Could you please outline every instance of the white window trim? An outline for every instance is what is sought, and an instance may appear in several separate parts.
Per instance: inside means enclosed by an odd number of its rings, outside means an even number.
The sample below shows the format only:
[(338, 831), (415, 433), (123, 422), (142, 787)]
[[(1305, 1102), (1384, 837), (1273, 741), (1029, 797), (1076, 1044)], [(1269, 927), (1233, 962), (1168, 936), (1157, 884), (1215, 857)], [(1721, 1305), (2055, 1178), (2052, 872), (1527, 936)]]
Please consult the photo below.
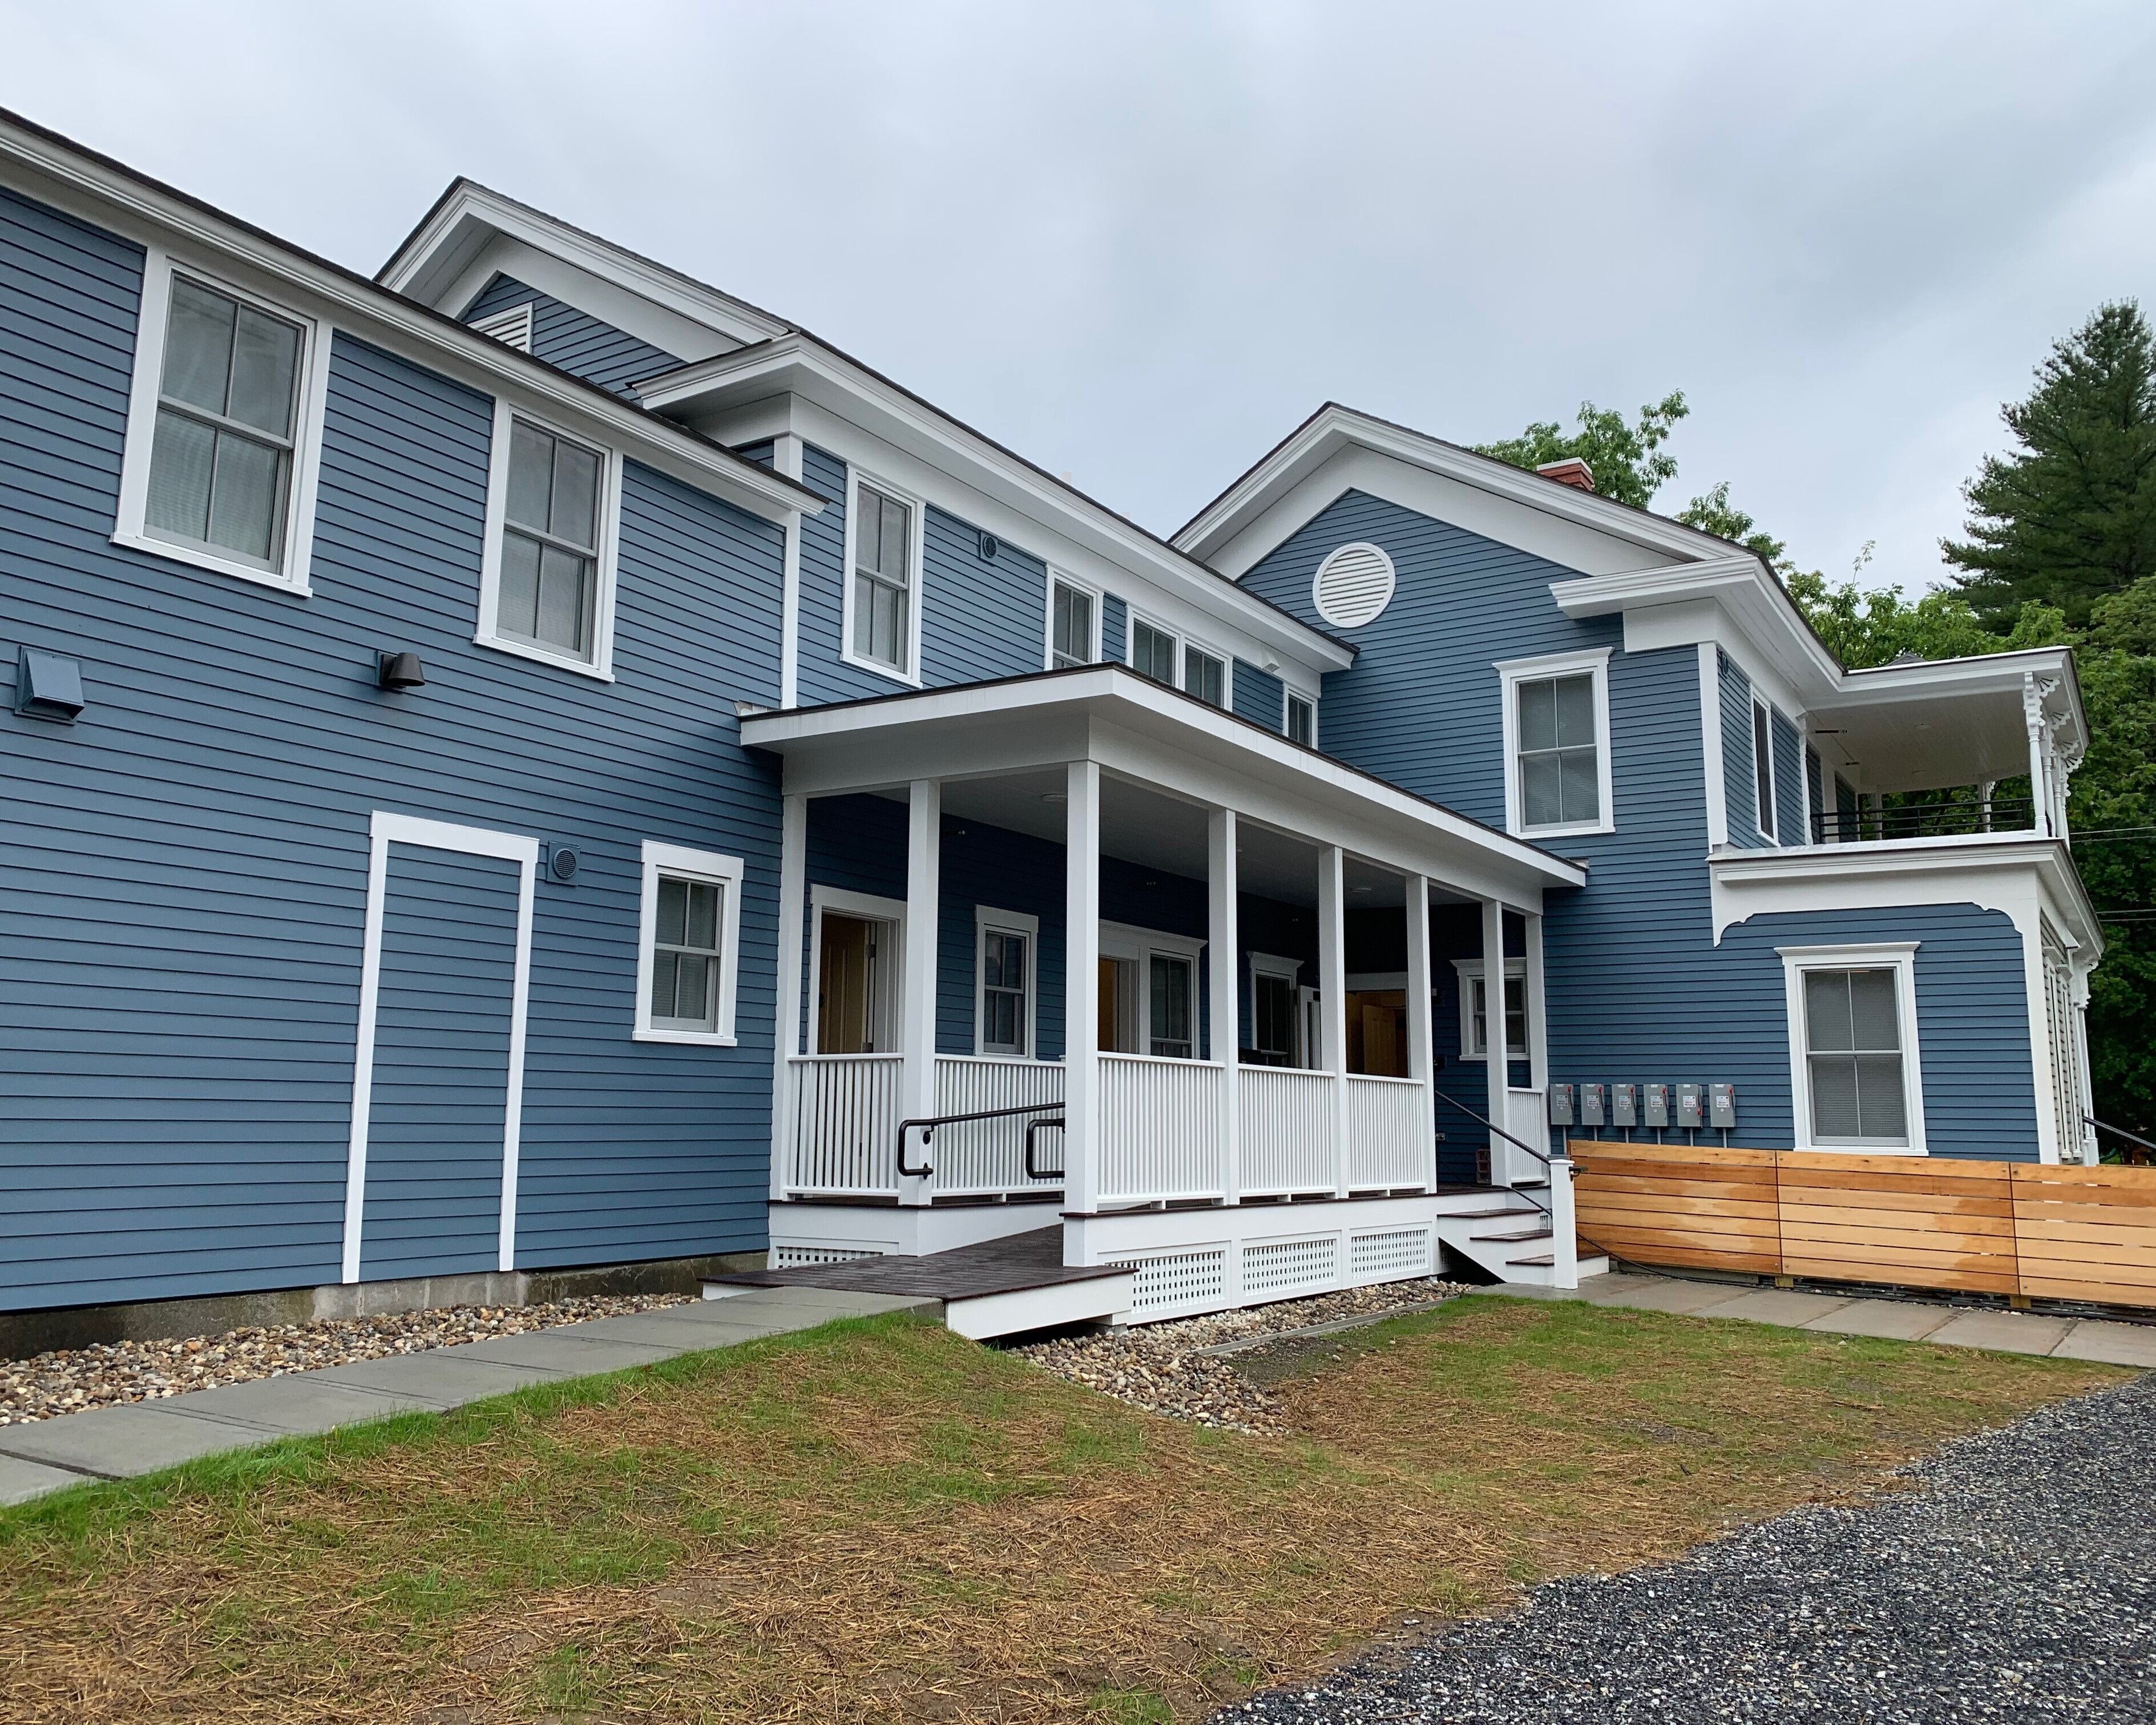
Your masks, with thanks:
[[(642, 871), (634, 1040), (713, 1046), (736, 1046), (735, 1024), (740, 944), (739, 939), (743, 860), (739, 858), (647, 839), (642, 845)], [(650, 1019), (650, 990), (654, 964), (658, 888), (661, 874), (718, 884), (725, 887), (723, 922), (720, 937), (720, 971), (716, 1029), (707, 1031), (654, 1027)]]
[(1178, 650), (1178, 689), (1188, 694), (1188, 655), (1194, 650), (1219, 663), (1221, 668), (1221, 700), (1217, 703), (1207, 703), (1223, 711), (1231, 711), (1233, 707), (1233, 678), (1235, 656), (1231, 651), (1217, 647), (1194, 636), (1184, 635), (1179, 642)]
[[(1753, 734), (1752, 740), (1755, 783), (1753, 811), (1755, 829), (1769, 844), (1779, 845), (1779, 831), (1783, 814), (1779, 786), (1775, 781), (1775, 742), (1773, 706), (1758, 694), (1755, 685), (1752, 698)], [(1766, 747), (1766, 778), (1763, 785), (1758, 782), (1760, 728), (1763, 724)], [(1771, 799), (1776, 823), (1770, 828), (1762, 817)]]
[[(880, 1008), (890, 1014), (895, 1048), (878, 1050), (878, 1055), (896, 1058), (902, 1055), (907, 1031), (903, 1014), (905, 952), (906, 901), (821, 885), (810, 886), (808, 988), (806, 999), (807, 1045), (814, 1046), (821, 985), (822, 921), (827, 911), (890, 924), (896, 952), (885, 988), (888, 993)], [(934, 1026), (927, 1027), (932, 1041)]]
[[(621, 497), (622, 459), (619, 450), (497, 398), (495, 404), (477, 624), (473, 639), (476, 644), (605, 682), (614, 680), (611, 667)], [(599, 454), (602, 463), (592, 658), (588, 660), (499, 634), (497, 624), (513, 420), (517, 418)]]
[(1316, 750), (1319, 746), (1319, 703), (1317, 696), (1284, 683), (1281, 717), (1281, 735), (1291, 739), (1289, 721), (1289, 701), (1299, 701), (1308, 706), (1312, 716), (1310, 741), (1306, 746)]
[[(1784, 963), (1796, 1149), (1863, 1155), (1927, 1155), (1913, 959), (1920, 943), (1910, 942), (1837, 946), (1779, 947), (1774, 949)], [(1897, 995), (1908, 1137), (1907, 1144), (1822, 1144), (1815, 1141), (1806, 1039), (1803, 978), (1806, 971), (1893, 968), (1897, 972)]]
[[(1487, 1053), (1473, 1048), (1472, 986), (1484, 977), (1484, 961), (1478, 958), (1450, 960), (1459, 978), (1460, 1060), (1486, 1065)], [(1505, 980), (1525, 979), (1527, 973), (1525, 957), (1507, 957), (1504, 963)], [(1516, 1052), (1507, 1046), (1505, 1058), (1508, 1061), (1529, 1058), (1531, 1049), (1524, 1047)], [(1528, 1029), (1532, 1042), (1532, 1024)]]
[(1173, 642), (1173, 658), (1176, 675), (1170, 686), (1180, 691), (1182, 685), (1183, 636), (1182, 632), (1158, 621), (1154, 616), (1142, 613), (1133, 604), (1126, 603), (1124, 666), (1135, 670), (1135, 638), (1140, 623)]
[(1051, 566), (1046, 574), (1043, 670), (1055, 669), (1055, 593), (1058, 585), (1090, 596), (1092, 601), (1092, 626), (1084, 659), (1088, 663), (1101, 662), (1101, 642), (1105, 595), (1098, 587)]
[[(1513, 836), (1538, 839), (1569, 835), (1614, 832), (1614, 804), (1607, 666), (1611, 649), (1605, 648), (1499, 662), (1492, 667), (1500, 676), (1507, 831)], [(1599, 819), (1594, 821), (1527, 827), (1523, 819), (1518, 757), (1517, 685), (1523, 682), (1584, 673), (1592, 674), (1598, 760)]]
[[(977, 904), (975, 909), (974, 1053), (977, 1057), (1031, 1060), (1036, 1057), (1039, 1008), (1039, 917), (1030, 914), (1009, 911)], [(1016, 1054), (987, 1050), (983, 1045), (985, 991), (985, 936), (991, 931), (1021, 935), (1026, 938), (1025, 1019), (1021, 1050)]]
[(1295, 995), (1291, 1027), (1291, 1047), (1286, 1052), (1297, 1070), (1306, 1059), (1302, 1034), (1302, 989), (1299, 975), (1305, 962), (1253, 950), (1246, 953), (1250, 980), (1253, 1030), (1255, 1034), (1255, 979), (1263, 975), (1286, 981)]
[(1103, 921), (1098, 924), (1097, 948), (1098, 957), (1137, 963), (1140, 967), (1137, 1038), (1141, 1045), (1138, 1053), (1149, 1058), (1179, 1059), (1183, 1057), (1149, 1055), (1153, 1033), (1151, 1018), (1152, 994), (1147, 965), (1154, 954), (1187, 959), (1192, 968), (1192, 1061), (1203, 1063), (1196, 1050), (1202, 1044), (1204, 981), (1199, 970), (1200, 959), (1208, 942), (1204, 940), (1139, 927)]
[[(923, 686), (920, 672), (924, 581), (926, 502), (918, 493), (850, 463), (846, 480), (840, 655), (843, 663), (910, 687)], [(860, 489), (864, 483), (910, 508), (906, 577), (908, 584), (907, 665), (896, 667), (857, 655), (854, 649), (855, 608), (855, 554)]]
[[(305, 598), (311, 593), (309, 578), (327, 389), (331, 331), (328, 325), (286, 304), (151, 245), (146, 256), (113, 543)], [(182, 544), (149, 534), (146, 526), (147, 497), (162, 365), (167, 334), (172, 274), (177, 270), (298, 326), (302, 332), (293, 444), (291, 491), (287, 501), (285, 541), (279, 572), (274, 572), (208, 547)]]

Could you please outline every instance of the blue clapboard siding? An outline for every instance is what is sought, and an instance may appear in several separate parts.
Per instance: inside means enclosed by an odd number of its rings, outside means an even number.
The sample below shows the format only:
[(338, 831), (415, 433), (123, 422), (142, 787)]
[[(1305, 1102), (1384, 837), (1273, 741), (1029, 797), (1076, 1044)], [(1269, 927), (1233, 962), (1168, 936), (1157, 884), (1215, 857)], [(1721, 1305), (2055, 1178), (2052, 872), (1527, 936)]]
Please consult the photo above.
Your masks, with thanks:
[(388, 858), (360, 1258), (362, 1281), (488, 1271), (497, 1266), (521, 870), (513, 861), (395, 844)]
[[(763, 1243), (778, 805), (774, 765), (739, 749), (733, 701), (776, 703), (780, 531), (631, 461), (625, 472), (613, 685), (474, 645), (491, 409), (488, 398), (341, 335), (334, 340), (311, 598), (296, 597), (111, 544), (141, 259), (133, 246), (29, 203), (0, 197), (0, 642), (28, 641), (81, 660), (91, 706), (72, 728), (0, 716), (0, 856), (11, 880), (0, 918), (0, 1306), (11, 1308), (305, 1286), (338, 1276), (370, 811), (378, 808), (578, 845), (586, 864), (574, 886), (542, 886), (535, 922), (518, 1262), (535, 1267), (758, 1248)], [(739, 1047), (690, 1048), (632, 1042), (640, 842), (650, 837), (746, 859)], [(375, 655), (391, 645), (422, 655), (428, 686), (401, 696), (374, 687)]]
[(1818, 842), (1820, 836), (1817, 828), (1824, 824), (1819, 819), (1826, 808), (1823, 800), (1822, 762), (1817, 751), (1807, 745), (1804, 749), (1804, 770), (1814, 829), (1807, 833), (1804, 842)]
[(921, 657), (922, 680), (932, 686), (1035, 673), (1045, 665), (1047, 571), (1045, 562), (1001, 540), (993, 561), (981, 557), (981, 530), (932, 506), (926, 511)]
[(1117, 595), (1109, 593), (1102, 595), (1100, 635), (1101, 660), (1110, 663), (1125, 663), (1127, 655), (1127, 607), (1125, 601)]
[(974, 1054), (978, 963), (976, 912), (979, 906), (1039, 918), (1034, 1057), (1059, 1060), (1065, 1047), (1064, 982), (1066, 892), (1065, 850), (1062, 845), (977, 821), (946, 818), (942, 826), (940, 869), (937, 1048), (942, 1054)]
[(529, 303), (533, 305), (531, 352), (534, 357), (585, 378), (630, 400), (638, 399), (634, 384), (680, 368), (687, 362), (504, 275), (497, 275), (461, 316), (467, 323)]
[(1779, 841), (1786, 846), (1806, 844), (1802, 737), (1795, 725), (1778, 710), (1770, 708), (1770, 734), (1774, 776)]
[(1232, 674), (1232, 708), (1236, 714), (1278, 732), (1285, 727), (1285, 692), (1282, 680), (1239, 658), (1234, 661)]
[(1724, 653), (1718, 659), (1724, 773), (1729, 843), (1739, 848), (1763, 848), (1774, 842), (1760, 830), (1754, 750), (1752, 685), (1747, 675)]

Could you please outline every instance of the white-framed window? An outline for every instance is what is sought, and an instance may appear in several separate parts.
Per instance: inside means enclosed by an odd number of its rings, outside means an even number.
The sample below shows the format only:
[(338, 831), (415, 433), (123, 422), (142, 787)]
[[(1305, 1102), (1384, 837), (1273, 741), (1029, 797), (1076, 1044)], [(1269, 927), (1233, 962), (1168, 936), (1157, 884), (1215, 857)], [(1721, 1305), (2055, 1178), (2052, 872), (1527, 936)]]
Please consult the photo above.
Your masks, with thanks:
[(1757, 825), (1761, 835), (1779, 841), (1771, 712), (1766, 703), (1755, 697), (1753, 703), (1753, 735)]
[(1517, 835), (1547, 837), (1614, 831), (1608, 682), (1609, 648), (1499, 663), (1508, 831)]
[(1924, 1153), (1925, 1145), (1914, 972), (1917, 942), (1830, 947), (1778, 947), (1784, 968), (1797, 1149)]
[(1256, 1064), (1281, 1067), (1302, 1067), (1311, 1064), (1301, 1031), (1299, 980), (1301, 961), (1253, 951), (1248, 954), (1251, 1008), (1251, 1048)]
[(1179, 638), (1173, 632), (1132, 612), (1128, 619), (1127, 647), (1129, 666), (1138, 673), (1173, 688), (1179, 685), (1178, 670), (1180, 649)]
[(847, 662), (905, 683), (917, 684), (921, 615), (921, 579), (925, 544), (925, 509), (921, 498), (859, 469), (850, 469), (848, 476), (842, 658)]
[(1054, 670), (1097, 662), (1101, 603), (1099, 593), (1061, 574), (1050, 572), (1048, 613), (1047, 669)]
[(809, 978), (810, 1047), (819, 1055), (896, 1054), (902, 1051), (903, 1034), (899, 1004), (903, 965), (905, 901), (817, 884), (811, 888)]
[(1316, 703), (1307, 697), (1290, 690), (1284, 696), (1283, 732), (1290, 741), (1311, 747), (1316, 747)]
[(151, 249), (146, 254), (115, 542), (296, 593), (307, 593), (317, 469), (327, 385), (328, 330), (312, 317)]
[(1206, 650), (1194, 644), (1185, 643), (1183, 657), (1183, 670), (1182, 686), (1185, 692), (1217, 707), (1225, 707), (1228, 696), (1227, 665), (1224, 656)]
[(1175, 1059), (1196, 1059), (1199, 1049), (1199, 963), (1204, 942), (1155, 930), (1103, 922), (1100, 926), (1099, 952), (1102, 963), (1101, 1025), (1113, 1040), (1101, 1045), (1106, 1050)]
[[(1460, 982), (1460, 1059), (1481, 1062), (1488, 1058), (1489, 999), (1483, 961), (1457, 959), (1452, 962)], [(1504, 965), (1503, 1020), (1507, 1058), (1522, 1060), (1529, 1058), (1525, 957), (1507, 957)]]
[(498, 399), (495, 415), (476, 644), (603, 680), (610, 680), (621, 464), (618, 454)]
[(743, 862), (738, 858), (647, 840), (642, 846), (642, 883), (634, 1038), (642, 1040), (733, 1046)]
[(1039, 924), (1035, 916), (976, 906), (976, 946), (975, 1054), (1032, 1059), (1035, 1047)]

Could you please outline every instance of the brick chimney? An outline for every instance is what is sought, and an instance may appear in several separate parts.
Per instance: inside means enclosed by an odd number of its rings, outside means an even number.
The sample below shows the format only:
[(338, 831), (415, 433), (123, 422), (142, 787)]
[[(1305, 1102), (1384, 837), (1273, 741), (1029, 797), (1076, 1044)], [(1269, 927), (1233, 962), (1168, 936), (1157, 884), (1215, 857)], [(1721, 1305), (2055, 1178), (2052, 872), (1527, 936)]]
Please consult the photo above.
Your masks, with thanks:
[(1579, 458), (1573, 457), (1539, 465), (1535, 470), (1542, 475), (1562, 484), (1589, 492), (1594, 491), (1594, 484), (1590, 468), (1586, 461)]

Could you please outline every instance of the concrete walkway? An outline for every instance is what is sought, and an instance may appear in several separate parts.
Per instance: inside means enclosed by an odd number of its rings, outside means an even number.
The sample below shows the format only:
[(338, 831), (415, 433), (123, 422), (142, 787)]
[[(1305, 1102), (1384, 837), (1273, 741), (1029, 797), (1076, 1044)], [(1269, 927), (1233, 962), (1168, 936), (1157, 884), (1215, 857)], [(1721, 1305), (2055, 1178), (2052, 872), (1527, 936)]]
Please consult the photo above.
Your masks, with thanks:
[(1511, 1285), (1490, 1291), (1513, 1296), (1563, 1300), (1698, 1317), (1745, 1320), (1830, 1333), (1880, 1337), (2156, 1368), (2156, 1326), (1996, 1310), (1978, 1310), (1913, 1301), (1846, 1296), (1614, 1272), (1586, 1279), (1576, 1291)]
[(868, 1293), (788, 1286), (348, 1365), (331, 1367), (0, 1428), (0, 1505), (18, 1502), (87, 1481), (131, 1478), (208, 1455), (410, 1411), (439, 1412), (529, 1386), (609, 1372), (754, 1339), (808, 1329), (837, 1318), (902, 1311), (940, 1315), (940, 1301)]

